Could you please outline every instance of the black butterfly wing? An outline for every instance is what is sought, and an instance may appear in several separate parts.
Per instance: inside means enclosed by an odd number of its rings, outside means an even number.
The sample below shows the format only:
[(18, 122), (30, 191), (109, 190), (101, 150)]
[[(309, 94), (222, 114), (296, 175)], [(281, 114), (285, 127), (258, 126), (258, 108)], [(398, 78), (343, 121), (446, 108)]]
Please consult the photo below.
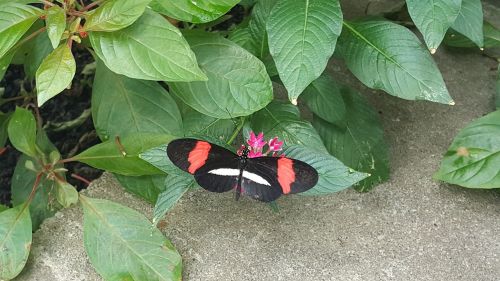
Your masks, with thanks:
[(242, 192), (252, 197), (261, 201), (268, 202), (276, 200), (282, 194), (292, 194), (306, 191), (313, 187), (318, 182), (318, 174), (316, 170), (308, 164), (299, 160), (283, 157), (260, 157), (248, 159), (243, 176), (242, 185)]
[[(235, 187), (239, 173), (238, 167), (239, 159), (237, 155), (222, 147), (205, 141), (195, 139), (186, 138), (175, 140), (169, 143), (167, 149), (167, 154), (170, 159), (176, 166), (185, 171), (194, 175), (197, 182), (200, 186), (209, 191), (216, 192), (223, 192), (228, 191)], [(238, 172), (235, 176), (231, 176), (236, 168)]]

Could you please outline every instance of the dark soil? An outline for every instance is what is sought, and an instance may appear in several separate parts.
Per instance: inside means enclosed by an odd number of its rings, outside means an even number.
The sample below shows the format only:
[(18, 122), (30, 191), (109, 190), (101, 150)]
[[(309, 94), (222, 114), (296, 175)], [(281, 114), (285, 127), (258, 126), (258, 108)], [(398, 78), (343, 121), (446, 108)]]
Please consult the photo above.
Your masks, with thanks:
[[(84, 110), (90, 108), (91, 98), (91, 90), (93, 76), (86, 76), (81, 73), (83, 67), (94, 60), (88, 52), (74, 48), (74, 53), (77, 64), (77, 71), (70, 90), (66, 90), (46, 103), (39, 109), (43, 124), (63, 122), (73, 120), (81, 115)], [(57, 132), (47, 131), (49, 138), (59, 150), (63, 158), (68, 158), (83, 150), (100, 142), (96, 135), (91, 117), (89, 117), (83, 124), (63, 131)], [(10, 204), (10, 190), (11, 180), (17, 160), (21, 154), (8, 143), (6, 144), (7, 149), (0, 157), (0, 204)], [(17, 97), (23, 87), (28, 92), (32, 91), (34, 81), (28, 81), (25, 76), (22, 66), (16, 65), (11, 65), (8, 70), (4, 78), (0, 83), (0, 87), (5, 87), (5, 92), (3, 98)], [(73, 174), (80, 176), (90, 181), (100, 176), (103, 172), (78, 162), (71, 162), (64, 165), (68, 169), (67, 178), (68, 182), (76, 186), (79, 190), (86, 187), (85, 183), (70, 176)], [(15, 102), (10, 102), (0, 106), (0, 111), (5, 112), (14, 110), (15, 106), (25, 106), (27, 102), (20, 100)]]

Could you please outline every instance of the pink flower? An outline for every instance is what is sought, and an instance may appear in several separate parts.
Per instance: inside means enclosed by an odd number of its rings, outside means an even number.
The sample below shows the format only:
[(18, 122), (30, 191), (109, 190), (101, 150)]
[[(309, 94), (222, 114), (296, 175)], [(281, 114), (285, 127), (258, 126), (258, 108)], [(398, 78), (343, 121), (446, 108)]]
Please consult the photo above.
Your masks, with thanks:
[(278, 139), (278, 137), (276, 137), (268, 141), (269, 148), (269, 151), (281, 151), (284, 142), (282, 140), (281, 143)]
[(250, 132), (250, 137), (247, 142), (249, 146), (253, 149), (250, 150), (258, 151), (256, 150), (261, 150), (266, 143), (265, 139), (264, 141), (264, 136), (262, 132), (257, 135), (259, 136), (255, 136), (254, 131)]
[(261, 151), (253, 152), (255, 151), (250, 151), (248, 154), (248, 158), (252, 158), (264, 156), (263, 155)]

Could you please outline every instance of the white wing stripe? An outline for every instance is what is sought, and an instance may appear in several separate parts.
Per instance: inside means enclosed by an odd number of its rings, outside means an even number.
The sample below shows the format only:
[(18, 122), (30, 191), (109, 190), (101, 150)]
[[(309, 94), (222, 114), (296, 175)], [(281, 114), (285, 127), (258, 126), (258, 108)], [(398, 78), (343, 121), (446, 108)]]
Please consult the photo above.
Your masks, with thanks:
[[(211, 170), (207, 173), (218, 175), (225, 176), (239, 176), (239, 169), (225, 168), (221, 168), (217, 169)], [(262, 177), (257, 174), (246, 171), (243, 171), (243, 178), (245, 178), (255, 182), (262, 185), (271, 186), (271, 184), (266, 180)]]

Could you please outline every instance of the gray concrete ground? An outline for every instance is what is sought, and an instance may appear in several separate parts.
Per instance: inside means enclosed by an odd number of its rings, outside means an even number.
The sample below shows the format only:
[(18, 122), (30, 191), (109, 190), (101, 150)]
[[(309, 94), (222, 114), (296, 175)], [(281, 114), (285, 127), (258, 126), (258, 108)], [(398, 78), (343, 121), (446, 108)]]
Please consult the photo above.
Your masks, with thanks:
[[(391, 147), (392, 175), (390, 181), (379, 186), (370, 193), (362, 194), (349, 190), (323, 197), (290, 196), (279, 200), (281, 211), (275, 214), (267, 206), (248, 199), (235, 202), (231, 194), (221, 195), (200, 191), (187, 194), (166, 218), (164, 232), (176, 246), (184, 259), (184, 280), (449, 280), (500, 280), (500, 191), (470, 190), (433, 181), (431, 177), (438, 167), (441, 157), (457, 132), (471, 121), (492, 111), (496, 61), (473, 53), (460, 53), (442, 48), (435, 56), (451, 94), (457, 103), (454, 107), (425, 102), (404, 101), (366, 88), (360, 84), (337, 62), (330, 64), (329, 69), (339, 80), (348, 82), (368, 95), (376, 108), (380, 111), (388, 142)], [(84, 252), (82, 242), (82, 214), (80, 208), (74, 207), (63, 211), (45, 222), (40, 230), (35, 233), (31, 256), (25, 270), (17, 280), (101, 280), (91, 266)], [(93, 182), (87, 193), (91, 196), (113, 200), (152, 216), (152, 207), (145, 202), (121, 191), (116, 181), (106, 173), (102, 178)]]

